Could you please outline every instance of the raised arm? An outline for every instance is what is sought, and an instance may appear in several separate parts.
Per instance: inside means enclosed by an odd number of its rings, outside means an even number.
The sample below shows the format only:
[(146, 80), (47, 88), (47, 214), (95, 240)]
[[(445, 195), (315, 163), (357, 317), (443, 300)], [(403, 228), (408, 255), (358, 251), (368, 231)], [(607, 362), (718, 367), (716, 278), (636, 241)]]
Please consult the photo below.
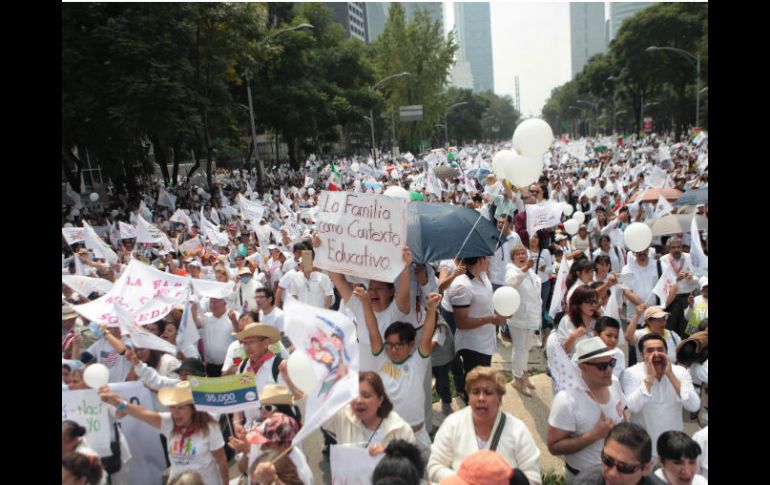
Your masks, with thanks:
[(354, 295), (361, 301), (364, 313), (365, 321), (370, 338), (370, 344), (372, 348), (372, 353), (376, 355), (380, 353), (383, 347), (383, 341), (379, 331), (377, 319), (373, 311), (367, 294), (365, 290), (359, 286), (353, 290)]
[(400, 275), (399, 286), (398, 291), (395, 297), (396, 304), (399, 310), (405, 315), (409, 315), (410, 311), (410, 289), (411, 285), (410, 278), (410, 270), (413, 259), (411, 252), (407, 246), (403, 247), (402, 256), (405, 263), (405, 266)]
[(427, 303), (427, 312), (424, 324), (423, 333), (419, 345), (419, 351), (421, 356), (426, 357), (430, 355), (432, 348), (432, 339), (435, 327), (437, 308), (442, 296), (438, 293), (431, 293), (428, 298)]
[(129, 415), (144, 422), (157, 429), (161, 428), (161, 417), (159, 413), (147, 409), (139, 405), (130, 403), (117, 394), (108, 385), (103, 385), (99, 390), (99, 395), (103, 402), (110, 404), (116, 407), (121, 411), (125, 411)]
[(633, 334), (636, 332), (639, 319), (645, 310), (646, 306), (643, 302), (635, 307), (637, 308), (636, 313), (632, 317), (626, 330), (624, 336), (629, 345), (636, 345), (636, 339)]

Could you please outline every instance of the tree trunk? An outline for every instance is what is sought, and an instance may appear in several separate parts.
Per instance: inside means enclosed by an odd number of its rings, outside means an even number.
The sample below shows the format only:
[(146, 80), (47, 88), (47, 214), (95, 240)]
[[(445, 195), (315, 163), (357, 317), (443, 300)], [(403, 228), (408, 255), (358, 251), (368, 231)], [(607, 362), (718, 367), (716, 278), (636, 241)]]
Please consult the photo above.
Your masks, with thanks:
[[(75, 192), (80, 193), (80, 178), (82, 166), (81, 161), (71, 153), (71, 151), (62, 146), (62, 167), (64, 175), (72, 188)], [(73, 174), (68, 164), (74, 165), (76, 169), (76, 174)]]
[(289, 154), (290, 167), (295, 170), (298, 169), (298, 165), (296, 161), (297, 159), (296, 153), (297, 149), (297, 142), (296, 138), (290, 138), (288, 146), (289, 150)]
[(181, 148), (180, 143), (177, 142), (172, 149), (172, 165), (171, 186), (176, 186), (177, 185), (179, 166), (179, 160), (177, 156), (176, 158), (176, 153), (181, 153)]
[(170, 178), (167, 165), (169, 158), (169, 146), (156, 134), (149, 135), (150, 136), (154, 149), (154, 156), (155, 162), (159, 165), (165, 187), (168, 187)]

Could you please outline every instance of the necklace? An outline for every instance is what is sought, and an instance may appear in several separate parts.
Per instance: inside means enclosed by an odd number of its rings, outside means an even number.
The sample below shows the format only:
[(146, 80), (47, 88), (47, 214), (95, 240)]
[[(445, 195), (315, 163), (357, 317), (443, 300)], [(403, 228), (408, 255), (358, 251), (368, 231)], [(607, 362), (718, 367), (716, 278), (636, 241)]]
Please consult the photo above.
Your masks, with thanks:
[[(383, 421), (383, 418), (380, 418), (380, 420), (377, 426), (373, 432), (372, 433), (369, 439), (366, 444), (365, 448), (369, 448), (368, 447), (376, 433), (379, 429)], [(365, 424), (364, 427), (366, 428)]]

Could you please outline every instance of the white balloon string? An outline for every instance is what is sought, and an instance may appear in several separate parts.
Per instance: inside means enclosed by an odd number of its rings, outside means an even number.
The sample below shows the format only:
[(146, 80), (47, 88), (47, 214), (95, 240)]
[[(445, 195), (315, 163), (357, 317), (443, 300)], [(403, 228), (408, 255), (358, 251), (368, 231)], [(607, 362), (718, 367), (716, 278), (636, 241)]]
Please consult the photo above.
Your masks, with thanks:
[(456, 260), (460, 253), (464, 248), (464, 247), (477, 225), (482, 216), (480, 212), (477, 220), (469, 232), (455, 257), (454, 256), (453, 260)]

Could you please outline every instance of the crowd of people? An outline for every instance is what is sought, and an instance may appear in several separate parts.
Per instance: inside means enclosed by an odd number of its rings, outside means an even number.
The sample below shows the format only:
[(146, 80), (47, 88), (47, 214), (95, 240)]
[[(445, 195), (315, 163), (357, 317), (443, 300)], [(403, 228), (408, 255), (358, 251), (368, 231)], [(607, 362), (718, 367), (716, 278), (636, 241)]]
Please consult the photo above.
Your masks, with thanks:
[[(62, 421), (62, 484), (132, 483), (128, 469), (132, 455), (119, 424), (128, 415), (156, 428), (167, 468), (164, 478), (170, 484), (314, 484), (314, 476), (301, 447), (291, 442), (303, 425), (306, 397), (290, 377), (286, 361), (295, 349), (284, 327), (285, 307), (290, 300), (342, 312), (356, 324), (358, 352), (358, 396), (321, 426), (326, 444), (356, 444), (381, 457), (370, 480), (375, 484), (542, 484), (541, 454), (530, 428), (502, 407), (503, 396), (512, 390), (528, 400), (536, 392), (527, 366), (532, 349), (546, 353), (554, 394), (547, 426), (547, 451), (564, 459), (566, 484), (703, 484), (708, 477), (708, 268), (694, 266), (689, 253), (694, 243), (689, 224), (680, 231), (655, 236), (648, 248), (631, 252), (623, 242), (623, 232), (631, 223), (655, 220), (657, 199), (640, 201), (647, 189), (689, 190), (708, 187), (708, 149), (703, 137), (676, 143), (666, 135), (556, 142), (544, 156), (544, 173), (529, 185), (517, 188), (491, 169), (493, 156), (505, 145), (481, 145), (376, 161), (359, 157), (322, 161), (312, 157), (301, 171), (268, 170), (268, 185), (258, 186), (254, 171), (217, 169), (210, 186), (182, 176), (175, 186), (145, 180), (140, 198), (78, 196), (66, 183), (62, 190), (74, 204), (63, 205), (62, 286), (62, 390), (89, 389), (82, 375), (95, 362), (109, 368), (109, 384), (139, 380), (153, 395), (151, 407), (127, 401), (107, 384), (96, 390), (109, 408), (114, 455), (100, 456), (88, 445), (85, 428), (72, 420)], [(358, 278), (318, 268), (311, 262), (323, 245), (315, 224), (321, 190), (381, 194), (391, 186), (404, 187), (418, 200), (472, 208), (500, 230), (496, 253), (417, 264), (409, 247), (402, 248), (403, 269), (394, 282)], [(114, 324), (88, 321), (78, 307), (107, 293), (133, 259), (161, 271), (202, 281), (233, 282), (232, 293), (217, 295), (194, 294), (160, 318), (142, 326), (176, 348), (176, 353), (138, 347)], [(252, 409), (223, 416), (195, 409), (190, 379), (254, 373), (259, 402)], [(569, 205), (559, 224), (529, 232), (526, 206), (554, 203)], [(521, 302), (513, 315), (497, 314), (492, 295), (501, 287), (515, 288)], [(502, 342), (510, 342), (511, 382), (493, 359)], [(677, 278), (664, 301), (652, 290), (669, 269)], [(136, 226), (149, 223), (164, 239), (160, 242), (137, 241)], [(191, 344), (181, 336), (188, 307), (201, 339)], [(674, 208), (681, 215), (708, 217), (708, 203)], [(433, 377), (445, 420), (433, 430)], [(703, 428), (692, 437), (683, 432), (685, 411)], [(83, 227), (94, 231), (101, 241), (79, 240), (70, 230)], [(564, 227), (573, 209), (584, 216), (575, 234)], [(707, 230), (699, 232), (700, 246), (708, 254)], [(251, 216), (255, 204), (263, 209), (260, 221)], [(106, 255), (99, 244), (112, 248), (116, 259)], [(241, 475), (229, 473), (234, 462)]]

